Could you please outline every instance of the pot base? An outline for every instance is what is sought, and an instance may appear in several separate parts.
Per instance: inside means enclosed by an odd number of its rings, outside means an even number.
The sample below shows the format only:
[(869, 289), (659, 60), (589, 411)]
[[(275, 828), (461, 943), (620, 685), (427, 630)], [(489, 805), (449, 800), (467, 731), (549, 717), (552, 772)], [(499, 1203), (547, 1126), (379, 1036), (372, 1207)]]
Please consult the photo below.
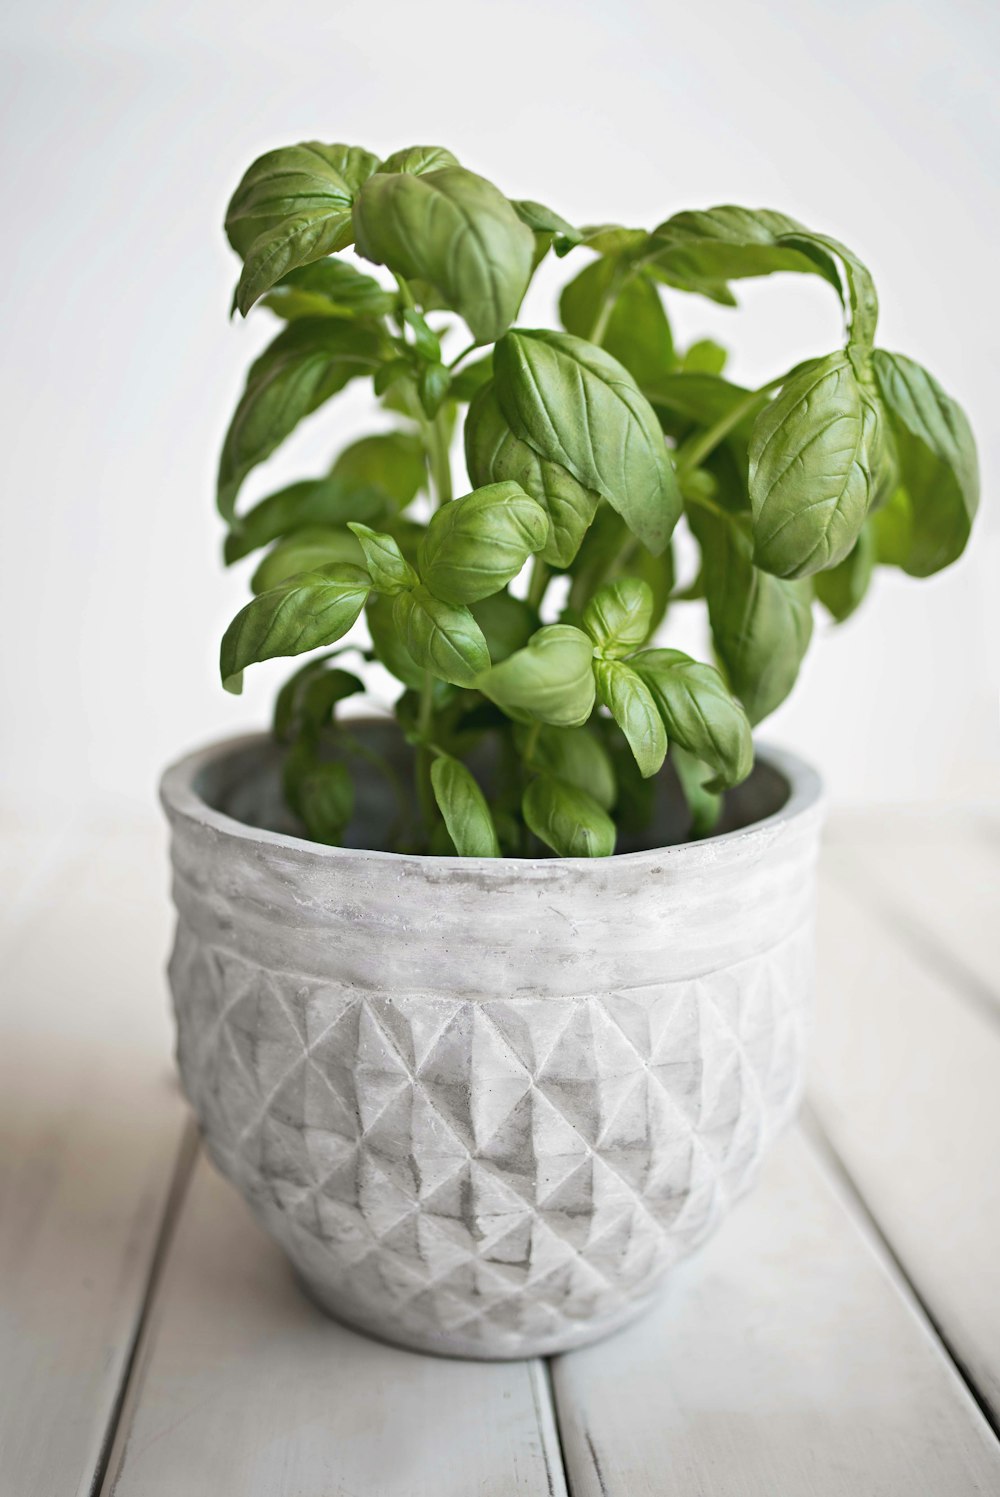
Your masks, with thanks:
[(293, 1273), (299, 1288), (316, 1308), (345, 1327), (387, 1345), (422, 1354), (455, 1359), (485, 1361), (511, 1361), (553, 1356), (584, 1347), (613, 1335), (644, 1315), (666, 1292), (666, 1281), (660, 1280), (654, 1290), (612, 1315), (580, 1322), (576, 1329), (545, 1337), (521, 1336), (514, 1332), (504, 1334), (491, 1330), (489, 1346), (480, 1338), (464, 1337), (457, 1333), (391, 1334), (382, 1319), (377, 1322), (352, 1313), (334, 1296), (296, 1269)]

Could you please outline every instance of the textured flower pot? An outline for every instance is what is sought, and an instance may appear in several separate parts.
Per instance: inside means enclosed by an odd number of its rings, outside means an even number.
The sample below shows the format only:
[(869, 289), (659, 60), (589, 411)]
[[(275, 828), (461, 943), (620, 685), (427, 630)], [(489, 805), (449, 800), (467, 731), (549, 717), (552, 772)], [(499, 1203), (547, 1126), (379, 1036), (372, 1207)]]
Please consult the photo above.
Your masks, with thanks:
[[(725, 832), (708, 840), (592, 860), (457, 860), (323, 847), (282, 832), (278, 757), (264, 736), (209, 747), (167, 771), (161, 793), (170, 820), (178, 923), (170, 974), (177, 1015), (179, 1068), (212, 1157), (285, 1250), (314, 1299), (340, 1319), (387, 1340), (431, 1352), (491, 1359), (564, 1351), (602, 1336), (643, 1310), (672, 1264), (703, 1240), (752, 1181), (764, 1148), (796, 1108), (811, 990), (814, 872), (821, 818), (819, 779), (791, 755), (763, 749), (751, 779), (727, 798)], [(375, 785), (360, 786), (360, 822), (378, 842), (383, 814)], [(668, 836), (675, 787), (662, 775), (659, 835)], [(373, 722), (365, 730), (375, 741), (387, 730)]]

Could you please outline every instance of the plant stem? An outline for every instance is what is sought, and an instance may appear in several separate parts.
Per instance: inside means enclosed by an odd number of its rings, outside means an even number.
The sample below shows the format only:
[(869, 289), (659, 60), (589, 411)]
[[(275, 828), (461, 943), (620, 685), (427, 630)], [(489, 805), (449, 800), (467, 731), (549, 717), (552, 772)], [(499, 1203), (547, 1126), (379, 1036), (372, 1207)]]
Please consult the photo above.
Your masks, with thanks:
[(677, 453), (677, 469), (679, 474), (688, 473), (702, 464), (705, 460), (754, 407), (760, 399), (778, 388), (787, 376), (782, 376), (758, 390), (750, 392), (717, 422), (682, 446)]
[(424, 424), (424, 432), (431, 482), (435, 500), (439, 507), (453, 499), (453, 490), (448, 441), (443, 421), (443, 412), (439, 412), (433, 420)]
[(623, 264), (619, 263), (614, 269), (602, 299), (589, 341), (597, 345), (601, 345), (606, 334), (609, 321), (619, 294), (628, 276), (628, 272)]
[(529, 767), (537, 744), (541, 729), (543, 723), (539, 720), (532, 723), (528, 729), (525, 739), (522, 757), (525, 765)]
[(434, 823), (436, 806), (430, 772), (433, 755), (429, 745), (433, 735), (433, 704), (434, 678), (430, 671), (425, 671), (421, 687), (417, 726), (420, 740), (416, 752), (415, 773), (417, 794), (428, 840)]
[(550, 579), (549, 569), (539, 556), (535, 555), (533, 559), (528, 591), (526, 600), (529, 606), (537, 612), (540, 608)]
[(461, 362), (481, 346), (477, 342), (473, 342), (461, 350), (447, 366), (450, 371), (454, 371)]

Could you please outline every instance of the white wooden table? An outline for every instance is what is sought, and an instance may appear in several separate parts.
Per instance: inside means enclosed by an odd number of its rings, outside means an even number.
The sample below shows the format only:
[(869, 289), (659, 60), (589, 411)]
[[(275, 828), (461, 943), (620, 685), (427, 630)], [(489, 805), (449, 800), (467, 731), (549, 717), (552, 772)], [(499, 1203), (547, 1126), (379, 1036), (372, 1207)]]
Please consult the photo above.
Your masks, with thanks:
[(164, 840), (156, 831), (95, 825), (55, 835), (9, 826), (0, 863), (0, 1127), (0, 1497), (537, 1497), (801, 1497), (955, 1497), (1000, 1491), (1000, 817), (962, 812), (839, 818), (826, 841), (820, 915), (820, 984), (812, 1082), (802, 1123), (778, 1144), (759, 1183), (704, 1252), (678, 1270), (658, 1309), (643, 1322), (598, 1346), (544, 1363), (473, 1364), (427, 1358), (375, 1344), (325, 1319), (302, 1299), (282, 1261), (235, 1194), (204, 1162), (174, 1077), (163, 967), (170, 932)]

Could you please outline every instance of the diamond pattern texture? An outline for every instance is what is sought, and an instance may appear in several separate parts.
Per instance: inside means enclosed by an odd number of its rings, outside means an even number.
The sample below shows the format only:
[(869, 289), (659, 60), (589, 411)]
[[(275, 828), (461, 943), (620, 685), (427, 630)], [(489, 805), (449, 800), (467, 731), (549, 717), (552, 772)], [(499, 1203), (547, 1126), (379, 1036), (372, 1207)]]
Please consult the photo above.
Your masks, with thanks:
[(308, 1290), (326, 1309), (364, 1330), (415, 1348), (471, 1356), (528, 1356), (583, 1344), (639, 1313), (670, 1266), (702, 1241), (753, 1178), (761, 1152), (796, 1107), (811, 989), (813, 870), (820, 818), (806, 811), (783, 826), (699, 846), (606, 861), (601, 869), (556, 863), (482, 868), (308, 847), (230, 824), (231, 832), (187, 808), (172, 814), (178, 931), (171, 966), (181, 1074), (212, 1156), (286, 1251)]

